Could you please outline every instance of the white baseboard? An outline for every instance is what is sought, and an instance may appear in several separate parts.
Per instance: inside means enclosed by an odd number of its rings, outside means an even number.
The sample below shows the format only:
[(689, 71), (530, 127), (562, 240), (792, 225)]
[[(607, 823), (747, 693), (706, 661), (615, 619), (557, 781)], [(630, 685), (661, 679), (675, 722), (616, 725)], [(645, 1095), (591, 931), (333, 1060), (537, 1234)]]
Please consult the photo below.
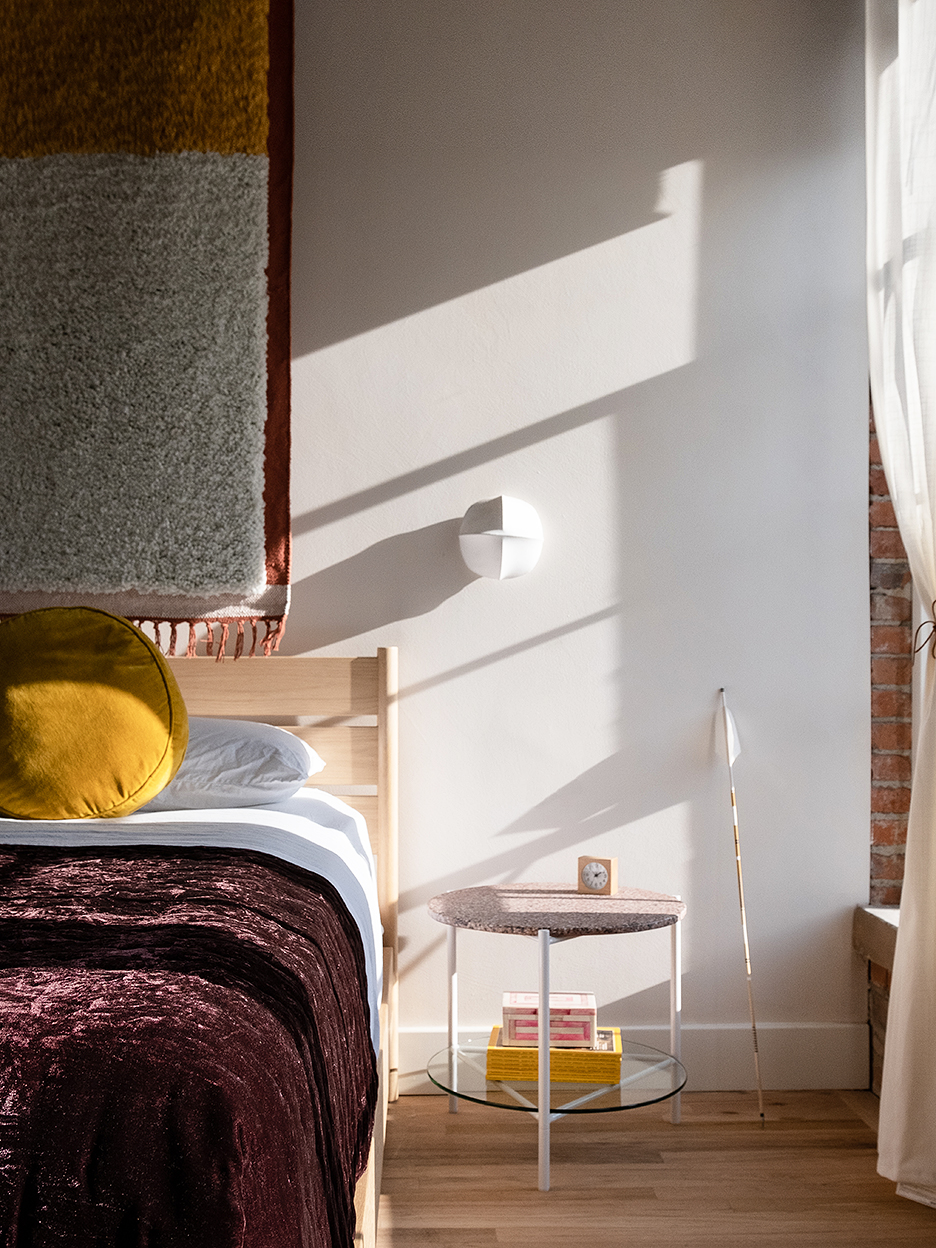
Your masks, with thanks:
[[(869, 1036), (867, 1023), (766, 1023), (757, 1026), (762, 1084), (768, 1090), (861, 1089), (869, 1087)], [(746, 1024), (684, 1024), (682, 1030), (682, 1060), (688, 1073), (687, 1091), (730, 1091), (755, 1089), (756, 1085), (751, 1028)], [(408, 1095), (439, 1093), (424, 1072), (430, 1056), (446, 1046), (445, 1029), (403, 1028), (400, 1034), (400, 1094)], [(669, 1051), (669, 1027), (661, 1025), (625, 1029), (624, 1034), (636, 1042)], [(484, 1028), (465, 1029), (463, 1034), (480, 1034)]]

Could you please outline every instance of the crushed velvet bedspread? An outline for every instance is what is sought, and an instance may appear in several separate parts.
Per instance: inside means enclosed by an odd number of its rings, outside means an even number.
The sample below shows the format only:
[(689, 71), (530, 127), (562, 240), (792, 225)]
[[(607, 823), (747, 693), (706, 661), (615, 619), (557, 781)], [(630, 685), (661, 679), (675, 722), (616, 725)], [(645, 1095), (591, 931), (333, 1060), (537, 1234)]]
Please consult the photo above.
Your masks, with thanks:
[(354, 1232), (353, 1187), (366, 1164), (376, 1097), (376, 1077), (359, 932), (335, 890), (324, 879), (260, 853), (211, 849), (12, 849), (0, 845), (0, 1246), (23, 1248), (348, 1248)]

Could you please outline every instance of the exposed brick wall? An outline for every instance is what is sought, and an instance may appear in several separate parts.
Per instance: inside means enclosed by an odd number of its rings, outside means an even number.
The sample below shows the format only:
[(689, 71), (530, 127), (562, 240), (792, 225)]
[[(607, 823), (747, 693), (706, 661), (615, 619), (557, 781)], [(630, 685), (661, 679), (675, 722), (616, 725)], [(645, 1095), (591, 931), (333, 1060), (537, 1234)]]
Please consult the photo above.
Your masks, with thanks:
[(871, 729), (871, 865), (870, 900), (873, 905), (899, 904), (902, 883), (911, 777), (911, 745), (912, 591), (909, 567), (886, 484), (872, 418), (870, 434), (869, 516), (871, 608), (871, 682), (872, 686)]

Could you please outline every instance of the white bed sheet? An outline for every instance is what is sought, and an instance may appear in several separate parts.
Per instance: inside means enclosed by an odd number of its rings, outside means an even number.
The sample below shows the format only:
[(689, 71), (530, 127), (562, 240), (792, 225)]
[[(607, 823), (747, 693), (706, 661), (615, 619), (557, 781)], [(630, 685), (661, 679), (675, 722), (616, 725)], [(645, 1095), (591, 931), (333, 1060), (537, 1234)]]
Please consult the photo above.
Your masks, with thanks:
[(373, 855), (363, 817), (332, 794), (305, 788), (288, 800), (263, 806), (138, 813), (114, 819), (39, 821), (0, 818), (0, 843), (58, 847), (76, 847), (102, 845), (211, 846), (259, 851), (323, 876), (338, 890), (359, 929), (364, 947), (372, 1037), (375, 1053), (379, 1051), (379, 1005), (382, 987), (382, 938)]

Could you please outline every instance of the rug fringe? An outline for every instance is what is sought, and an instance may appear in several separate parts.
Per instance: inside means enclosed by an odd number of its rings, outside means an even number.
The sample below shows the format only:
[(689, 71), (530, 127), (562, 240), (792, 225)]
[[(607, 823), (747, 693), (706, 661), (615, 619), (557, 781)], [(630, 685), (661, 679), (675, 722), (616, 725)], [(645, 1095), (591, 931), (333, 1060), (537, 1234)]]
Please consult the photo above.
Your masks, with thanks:
[[(221, 663), (227, 657), (232, 625), (236, 626), (234, 634), (233, 660), (245, 657), (256, 657), (259, 642), (263, 656), (268, 657), (278, 650), (284, 631), (286, 617), (258, 617), (247, 616), (228, 619), (208, 619), (204, 618), (160, 620), (133, 619), (138, 627), (149, 626), (153, 631), (155, 643), (162, 653), (175, 657), (177, 651), (179, 626), (186, 625), (189, 631), (185, 657), (196, 657), (200, 640), (203, 640), (205, 656)], [(169, 626), (168, 644), (164, 643), (161, 627), (164, 623)], [(246, 649), (246, 628), (251, 628), (251, 645)], [(204, 625), (205, 636), (199, 639), (197, 628)], [(261, 623), (264, 627), (264, 633), (261, 641), (258, 630)], [(219, 626), (219, 636), (215, 635), (215, 626)]]
[[(255, 658), (259, 641), (263, 656), (268, 657), (278, 650), (285, 629), (286, 615), (275, 617), (248, 616), (218, 619), (197, 618), (193, 619), (177, 618), (150, 619), (137, 617), (127, 617), (139, 628), (149, 627), (153, 634), (152, 640), (162, 653), (174, 657), (177, 653), (179, 627), (185, 625), (189, 629), (185, 657), (196, 657), (199, 641), (196, 630), (199, 625), (205, 626), (205, 655), (220, 662), (225, 659), (232, 624), (236, 626), (233, 660), (244, 657), (247, 625), (251, 627), (251, 643), (246, 657)], [(18, 618), (16, 614), (0, 612), (0, 621)], [(164, 643), (162, 625), (169, 625), (168, 644)], [(214, 630), (215, 625), (220, 625), (220, 635), (216, 640)], [(258, 637), (261, 623), (264, 627), (263, 638)]]

